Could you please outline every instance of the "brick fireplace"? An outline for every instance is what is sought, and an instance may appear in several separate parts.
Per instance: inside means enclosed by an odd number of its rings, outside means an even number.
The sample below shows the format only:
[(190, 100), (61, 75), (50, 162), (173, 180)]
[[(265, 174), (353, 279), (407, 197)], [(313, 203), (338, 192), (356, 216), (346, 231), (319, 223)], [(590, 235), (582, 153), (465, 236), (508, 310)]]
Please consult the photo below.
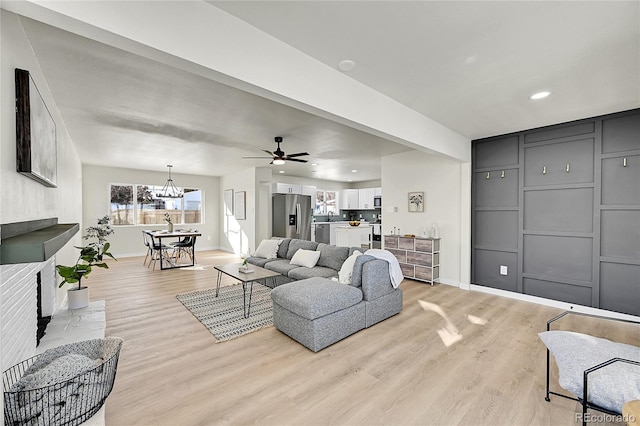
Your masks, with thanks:
[(55, 298), (56, 290), (55, 259), (51, 258), (44, 262), (9, 265), (0, 265), (0, 310), (2, 329), (2, 366), (3, 370), (33, 355), (36, 348), (36, 337), (38, 326), (38, 294), (37, 275), (40, 274), (41, 286), (41, 312), (43, 317), (50, 316), (54, 313), (56, 302)]
[(53, 315), (56, 307), (56, 291), (57, 281), (55, 267), (55, 253), (70, 240), (78, 230), (78, 224), (58, 224), (56, 218), (17, 223), (1, 224), (2, 238), (0, 246), (0, 330), (2, 343), (0, 357), (2, 371), (36, 354), (39, 317), (49, 317)]

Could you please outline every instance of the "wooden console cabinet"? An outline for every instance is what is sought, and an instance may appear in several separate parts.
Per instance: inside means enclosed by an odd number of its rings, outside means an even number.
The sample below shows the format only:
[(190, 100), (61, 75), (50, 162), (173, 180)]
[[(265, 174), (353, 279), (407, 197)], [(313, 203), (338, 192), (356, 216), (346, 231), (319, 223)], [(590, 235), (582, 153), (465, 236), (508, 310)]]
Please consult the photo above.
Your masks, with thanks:
[(439, 280), (439, 273), (440, 239), (436, 238), (406, 237), (395, 235), (384, 235), (384, 248), (393, 254), (398, 260), (404, 276), (407, 278), (430, 283), (432, 285)]

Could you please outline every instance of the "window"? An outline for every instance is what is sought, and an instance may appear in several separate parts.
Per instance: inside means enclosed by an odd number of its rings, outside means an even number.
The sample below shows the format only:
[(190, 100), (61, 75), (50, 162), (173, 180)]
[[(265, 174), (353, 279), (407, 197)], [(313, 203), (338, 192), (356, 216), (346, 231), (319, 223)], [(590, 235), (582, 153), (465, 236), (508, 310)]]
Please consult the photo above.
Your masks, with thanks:
[(133, 212), (133, 185), (111, 185), (110, 201), (111, 211), (111, 223), (114, 225), (129, 225), (133, 224), (134, 217)]
[[(160, 198), (156, 196), (161, 190), (163, 186), (147, 185), (127, 185), (111, 184), (111, 224), (119, 225), (165, 224), (165, 213), (169, 214), (174, 224), (197, 224), (202, 223), (202, 212), (203, 190), (194, 188), (180, 188), (184, 193), (184, 198)], [(134, 192), (136, 196), (135, 203), (133, 197)]]
[(326, 215), (330, 213), (336, 214), (338, 213), (337, 204), (337, 191), (320, 190), (316, 190), (316, 202), (314, 211), (316, 215)]

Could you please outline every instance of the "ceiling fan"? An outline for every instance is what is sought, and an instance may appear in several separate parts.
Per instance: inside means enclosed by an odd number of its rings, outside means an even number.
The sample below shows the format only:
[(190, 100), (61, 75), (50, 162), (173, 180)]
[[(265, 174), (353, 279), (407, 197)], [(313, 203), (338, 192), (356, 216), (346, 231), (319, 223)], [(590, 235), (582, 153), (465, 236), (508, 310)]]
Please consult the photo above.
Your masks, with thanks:
[(272, 160), (269, 164), (281, 165), (288, 161), (299, 162), (304, 163), (309, 162), (306, 160), (295, 158), (296, 157), (306, 156), (310, 153), (304, 152), (287, 155), (282, 151), (279, 144), (283, 142), (283, 138), (278, 136), (274, 138), (277, 145), (277, 149), (273, 152), (266, 150), (262, 150), (272, 157), (243, 157), (244, 159), (267, 158), (271, 158)]

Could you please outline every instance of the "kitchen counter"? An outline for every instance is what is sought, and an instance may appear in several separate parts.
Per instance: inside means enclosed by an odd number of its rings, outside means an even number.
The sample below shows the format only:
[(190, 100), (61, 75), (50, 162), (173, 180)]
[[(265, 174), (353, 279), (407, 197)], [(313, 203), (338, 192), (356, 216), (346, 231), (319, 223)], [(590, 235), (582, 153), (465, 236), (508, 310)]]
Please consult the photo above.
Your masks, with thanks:
[[(312, 222), (312, 224), (338, 224), (342, 225), (347, 224), (350, 222), (346, 220), (342, 221), (320, 221)], [(366, 224), (370, 222), (362, 222), (361, 220), (361, 224)]]
[(335, 238), (336, 242), (335, 243), (336, 246), (351, 247), (362, 247), (371, 248), (372, 236), (372, 226), (369, 224), (361, 224), (357, 227), (353, 226), (339, 226), (334, 229), (336, 234)]

